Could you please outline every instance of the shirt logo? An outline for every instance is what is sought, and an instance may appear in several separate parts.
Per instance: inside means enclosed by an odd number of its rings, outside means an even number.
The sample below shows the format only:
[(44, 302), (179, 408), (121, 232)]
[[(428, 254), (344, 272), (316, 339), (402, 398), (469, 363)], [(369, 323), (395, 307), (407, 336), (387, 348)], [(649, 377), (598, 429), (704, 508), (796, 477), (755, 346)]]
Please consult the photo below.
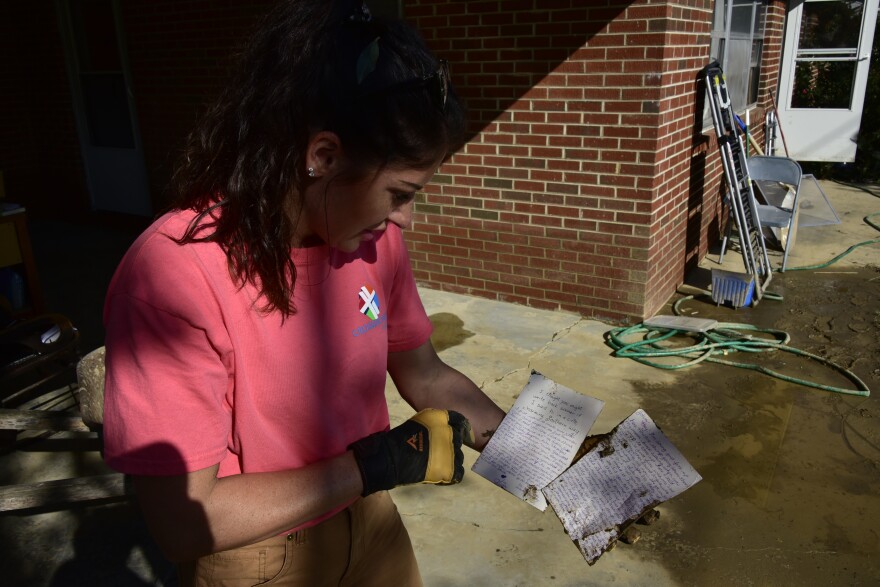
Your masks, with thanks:
[(367, 285), (361, 287), (359, 294), (359, 299), (362, 304), (359, 311), (371, 320), (377, 320), (380, 314), (379, 301), (376, 291)]

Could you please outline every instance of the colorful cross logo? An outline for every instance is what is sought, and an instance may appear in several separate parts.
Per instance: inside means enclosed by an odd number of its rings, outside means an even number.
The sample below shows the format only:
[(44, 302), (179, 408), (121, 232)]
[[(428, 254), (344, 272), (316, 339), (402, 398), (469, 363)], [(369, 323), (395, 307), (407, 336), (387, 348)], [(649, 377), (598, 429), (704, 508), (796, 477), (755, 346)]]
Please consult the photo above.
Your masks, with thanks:
[(379, 301), (376, 292), (367, 285), (361, 287), (359, 293), (359, 297), (363, 304), (360, 308), (360, 312), (372, 320), (376, 320), (380, 316)]

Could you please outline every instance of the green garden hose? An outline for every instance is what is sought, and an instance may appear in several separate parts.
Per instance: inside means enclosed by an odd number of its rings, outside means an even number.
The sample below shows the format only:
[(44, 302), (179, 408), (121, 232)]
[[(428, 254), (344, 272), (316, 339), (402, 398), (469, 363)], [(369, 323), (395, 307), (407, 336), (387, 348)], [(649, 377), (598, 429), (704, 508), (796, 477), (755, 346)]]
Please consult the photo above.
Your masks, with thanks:
[[(676, 347), (662, 344), (682, 331), (660, 328), (648, 328), (642, 324), (614, 329), (607, 333), (607, 341), (614, 350), (614, 357), (629, 358), (646, 365), (669, 370), (681, 369), (706, 361), (757, 371), (785, 381), (836, 393), (869, 397), (870, 391), (866, 384), (852, 372), (822, 357), (787, 345), (791, 337), (784, 331), (758, 328), (752, 325), (736, 323), (719, 323), (715, 329), (702, 333), (690, 333), (689, 336), (697, 338), (691, 346)], [(821, 384), (789, 376), (756, 364), (735, 362), (716, 357), (734, 352), (760, 353), (778, 350), (813, 359), (839, 372), (855, 384), (857, 388), (851, 389)], [(662, 363), (652, 360), (660, 357), (675, 357), (683, 360), (677, 363)], [(761, 333), (771, 335), (772, 339), (753, 335)], [(636, 335), (643, 335), (640, 339), (626, 341)], [(675, 303), (682, 302), (694, 296), (688, 296)]]
[[(830, 392), (867, 397), (871, 393), (866, 384), (852, 372), (820, 356), (789, 346), (790, 336), (782, 330), (762, 329), (751, 325), (739, 323), (720, 323), (710, 331), (689, 333), (695, 340), (690, 346), (673, 346), (665, 343), (675, 336), (681, 334), (681, 330), (648, 327), (643, 324), (613, 329), (606, 334), (607, 343), (614, 349), (614, 356), (631, 359), (643, 364), (662, 369), (674, 370), (692, 366), (705, 361), (752, 370), (789, 382)], [(817, 361), (840, 373), (855, 384), (855, 389), (825, 385), (786, 375), (753, 363), (743, 363), (717, 358), (735, 352), (759, 353), (781, 351)], [(858, 247), (870, 244), (880, 243), (880, 237), (855, 244), (839, 255), (822, 264), (791, 268), (786, 271), (810, 270), (827, 267), (843, 258)], [(680, 315), (680, 304), (695, 297), (691, 295), (678, 299), (673, 305), (674, 314)], [(682, 360), (676, 363), (659, 363), (654, 358), (674, 357)], [(870, 219), (880, 213), (865, 216), (864, 221), (880, 232), (880, 227)], [(763, 297), (779, 301), (783, 299), (781, 295), (765, 292)], [(705, 291), (704, 295), (711, 296), (711, 292)], [(639, 339), (629, 340), (640, 335)]]
[[(852, 245), (847, 250), (828, 261), (822, 264), (797, 267), (786, 269), (786, 271), (794, 271), (820, 269), (827, 267), (843, 258), (857, 248), (866, 245), (880, 243), (880, 238), (876, 238)], [(880, 225), (873, 222), (870, 219), (875, 216), (880, 216), (880, 213), (875, 213), (867, 216), (863, 219), (867, 224), (879, 231), (880, 231)]]

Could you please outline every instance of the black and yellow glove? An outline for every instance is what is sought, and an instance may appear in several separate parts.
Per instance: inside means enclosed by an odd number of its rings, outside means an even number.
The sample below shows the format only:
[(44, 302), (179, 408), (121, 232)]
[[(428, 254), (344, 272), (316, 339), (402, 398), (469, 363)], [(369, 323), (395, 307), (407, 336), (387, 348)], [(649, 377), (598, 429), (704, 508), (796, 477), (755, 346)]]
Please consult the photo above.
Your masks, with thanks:
[(473, 443), (473, 435), (467, 419), (457, 412), (427, 408), (402, 424), (388, 431), (371, 434), (349, 446), (353, 451), (363, 479), (363, 496), (382, 490), (387, 490), (400, 485), (419, 483), (428, 483), (445, 485), (459, 483), (464, 475), (462, 443)]

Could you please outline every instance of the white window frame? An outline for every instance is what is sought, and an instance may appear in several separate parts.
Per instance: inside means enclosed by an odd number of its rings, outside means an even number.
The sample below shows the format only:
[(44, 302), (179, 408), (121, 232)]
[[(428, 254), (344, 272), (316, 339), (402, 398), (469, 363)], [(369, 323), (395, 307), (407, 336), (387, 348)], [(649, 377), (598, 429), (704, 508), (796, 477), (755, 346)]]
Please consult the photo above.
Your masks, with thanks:
[[(763, 50), (766, 14), (766, 0), (715, 0), (710, 50), (710, 62), (717, 60), (724, 71), (729, 95), (735, 111), (741, 113), (756, 106)], [(704, 109), (703, 126), (707, 131), (713, 127), (708, 105)], [(749, 23), (748, 32), (741, 26), (736, 30), (732, 30), (734, 21), (741, 24), (745, 22)], [(749, 51), (731, 51), (730, 47), (735, 44), (747, 47)]]

